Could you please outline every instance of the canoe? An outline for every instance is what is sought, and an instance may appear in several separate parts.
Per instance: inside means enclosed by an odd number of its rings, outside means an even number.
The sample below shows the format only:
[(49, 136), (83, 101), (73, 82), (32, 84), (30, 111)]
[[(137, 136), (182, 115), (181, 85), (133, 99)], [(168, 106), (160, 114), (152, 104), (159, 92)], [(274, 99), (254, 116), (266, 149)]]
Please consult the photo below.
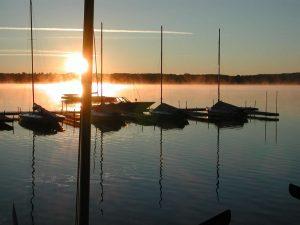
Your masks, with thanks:
[(201, 225), (226, 225), (230, 224), (231, 218), (231, 211), (229, 210), (227, 210), (223, 212), (208, 220), (200, 224)]
[(18, 222), (17, 215), (14, 204), (13, 202), (12, 216), (13, 225), (18, 225)]
[(300, 187), (293, 184), (289, 184), (289, 191), (290, 195), (294, 197), (295, 198), (299, 199), (300, 201)]

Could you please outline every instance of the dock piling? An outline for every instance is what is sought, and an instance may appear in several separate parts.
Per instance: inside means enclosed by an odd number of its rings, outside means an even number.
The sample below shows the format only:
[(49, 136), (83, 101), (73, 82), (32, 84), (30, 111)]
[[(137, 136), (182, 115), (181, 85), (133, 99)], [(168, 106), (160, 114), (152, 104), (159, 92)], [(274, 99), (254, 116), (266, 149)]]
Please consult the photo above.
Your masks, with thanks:
[(266, 90), (266, 99), (265, 112), (267, 112), (268, 108), (268, 92)]
[(277, 114), (278, 112), (278, 91), (276, 91), (275, 102), (275, 107), (276, 109), (275, 108)]

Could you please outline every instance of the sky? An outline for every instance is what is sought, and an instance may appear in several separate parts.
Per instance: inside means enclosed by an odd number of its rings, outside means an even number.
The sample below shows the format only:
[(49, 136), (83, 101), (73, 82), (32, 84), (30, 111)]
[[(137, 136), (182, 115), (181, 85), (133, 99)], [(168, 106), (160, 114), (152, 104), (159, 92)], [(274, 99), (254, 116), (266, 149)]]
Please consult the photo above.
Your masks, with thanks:
[[(99, 29), (101, 20), (104, 25), (104, 62), (103, 69), (104, 73), (119, 73), (123, 72), (132, 73), (160, 73), (160, 25), (164, 26), (164, 31), (172, 31), (164, 35), (164, 73), (175, 73), (208, 74), (217, 72), (217, 51), (218, 29), (221, 28), (221, 72), (225, 75), (271, 73), (300, 72), (300, 0), (294, 0), (95, 0), (95, 28)], [(66, 72), (64, 65), (68, 54), (74, 52), (82, 52), (82, 31), (66, 31), (65, 28), (82, 29), (83, 19), (83, 0), (33, 0), (33, 19), (35, 28), (63, 28), (59, 31), (46, 29), (34, 30), (34, 46), (35, 52), (34, 63), (36, 72), (53, 72), (62, 73)], [(30, 34), (28, 30), (19, 28), (30, 28), (29, 7), (29, 0), (0, 0), (0, 72), (30, 72)], [(96, 50), (99, 55), (100, 43), (100, 35), (96, 32)]]

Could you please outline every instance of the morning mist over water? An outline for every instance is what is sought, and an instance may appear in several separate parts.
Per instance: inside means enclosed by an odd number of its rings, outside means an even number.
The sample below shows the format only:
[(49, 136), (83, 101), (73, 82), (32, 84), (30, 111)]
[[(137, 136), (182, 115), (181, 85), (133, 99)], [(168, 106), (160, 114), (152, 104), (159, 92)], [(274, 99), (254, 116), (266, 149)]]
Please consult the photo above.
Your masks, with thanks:
[(9, 0), (0, 2), (0, 105), (0, 224), (42, 225), (63, 224), (87, 225), (92, 224), (120, 224), (137, 225), (141, 224), (212, 225), (299, 224), (300, 182), (300, 158), (298, 137), (300, 124), (300, 91), (299, 44), (300, 2), (279, 0), (252, 1), (240, 0), (215, 1), (145, 0), (133, 1), (127, 0), (59, 0), (46, 1), (28, 0)]

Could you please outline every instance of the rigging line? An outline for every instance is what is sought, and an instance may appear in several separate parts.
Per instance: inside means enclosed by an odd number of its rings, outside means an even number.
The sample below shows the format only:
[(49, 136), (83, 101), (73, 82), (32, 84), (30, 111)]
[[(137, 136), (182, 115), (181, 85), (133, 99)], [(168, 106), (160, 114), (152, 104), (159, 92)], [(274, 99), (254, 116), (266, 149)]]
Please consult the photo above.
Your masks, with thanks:
[(97, 61), (97, 55), (96, 44), (95, 31), (93, 36), (94, 46), (95, 55), (94, 53), (95, 66), (96, 80), (97, 87), (97, 91), (96, 89), (97, 96), (99, 95), (98, 80), (98, 76)]

